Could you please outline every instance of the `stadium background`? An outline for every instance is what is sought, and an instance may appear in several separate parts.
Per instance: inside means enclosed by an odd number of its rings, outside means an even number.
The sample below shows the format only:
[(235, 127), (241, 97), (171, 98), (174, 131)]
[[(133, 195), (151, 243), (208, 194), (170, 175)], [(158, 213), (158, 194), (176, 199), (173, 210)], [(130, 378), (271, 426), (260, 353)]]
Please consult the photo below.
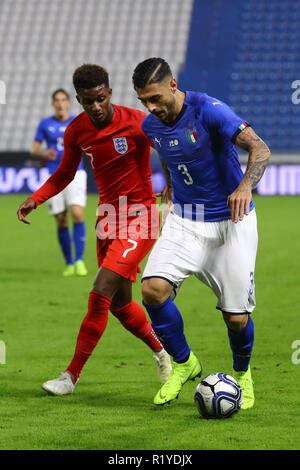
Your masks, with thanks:
[[(299, 262), (300, 242), (299, 197), (290, 197), (300, 194), (300, 46), (300, 0), (278, 0), (171, 0), (0, 0), (0, 145), (1, 259), (0, 282), (1, 313), (0, 324), (0, 449), (299, 449), (299, 348)], [(256, 274), (257, 308), (255, 312), (256, 343), (253, 360), (256, 400), (255, 407), (231, 420), (212, 422), (200, 421), (193, 404), (193, 384), (187, 384), (175, 404), (158, 410), (150, 406), (158, 385), (152, 355), (111, 316), (108, 329), (87, 365), (76, 393), (62, 400), (46, 396), (40, 387), (42, 382), (58, 375), (72, 356), (77, 335), (83, 316), (96, 267), (94, 223), (97, 200), (93, 176), (88, 165), (90, 193), (86, 209), (87, 231), (86, 262), (90, 272), (86, 278), (61, 279), (63, 261), (55, 238), (55, 223), (48, 213), (46, 204), (30, 215), (32, 226), (20, 224), (16, 216), (17, 206), (47, 178), (45, 167), (28, 155), (39, 119), (53, 112), (50, 99), (53, 89), (64, 86), (72, 96), (72, 114), (80, 113), (72, 86), (72, 73), (77, 66), (87, 62), (99, 63), (109, 70), (115, 103), (139, 108), (131, 83), (132, 70), (139, 61), (152, 56), (161, 56), (170, 62), (181, 89), (200, 90), (225, 101), (252, 126), (271, 148), (272, 159), (254, 197), (258, 215), (260, 240)], [(177, 298), (177, 304), (184, 313), (186, 334), (199, 357), (203, 358), (207, 373), (219, 370), (231, 372), (231, 362), (226, 331), (221, 318), (216, 314), (213, 294), (191, 277), (186, 282)], [(164, 182), (154, 153), (152, 159), (154, 187), (158, 190)], [(133, 286), (135, 299), (141, 303), (140, 283)], [(241, 163), (246, 164), (247, 153), (240, 151)]]
[[(51, 92), (60, 87), (66, 88), (72, 95), (72, 113), (81, 112), (72, 88), (72, 74), (75, 68), (83, 63), (98, 63), (106, 67), (110, 74), (114, 102), (125, 106), (140, 107), (131, 84), (132, 70), (137, 63), (147, 57), (160, 56), (169, 61), (181, 89), (200, 90), (225, 101), (244, 119), (251, 123), (256, 131), (272, 149), (272, 163), (258, 187), (259, 194), (300, 194), (300, 115), (298, 102), (300, 95), (300, 51), (299, 47), (300, 25), (299, 0), (251, 0), (242, 5), (236, 0), (213, 0), (208, 2), (201, 0), (111, 0), (16, 0), (2, 0), (0, 7), (0, 78), (6, 86), (6, 105), (0, 105), (0, 193), (33, 192), (47, 177), (47, 172), (40, 162), (30, 158), (28, 153), (39, 119), (53, 113), (50, 101)], [(162, 187), (163, 179), (155, 154), (152, 159), (154, 189)], [(86, 164), (89, 174), (89, 192), (97, 191), (90, 169)], [(245, 165), (247, 156), (242, 152), (241, 161)]]

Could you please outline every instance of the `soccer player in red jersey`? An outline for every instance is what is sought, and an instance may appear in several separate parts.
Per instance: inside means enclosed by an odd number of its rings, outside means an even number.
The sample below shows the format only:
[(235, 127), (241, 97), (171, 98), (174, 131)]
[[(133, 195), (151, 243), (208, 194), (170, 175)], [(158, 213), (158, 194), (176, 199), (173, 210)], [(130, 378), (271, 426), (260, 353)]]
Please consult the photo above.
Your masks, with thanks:
[[(119, 319), (122, 325), (150, 347), (158, 364), (159, 379), (164, 382), (168, 379), (171, 367), (170, 360), (153, 330), (142, 307), (132, 299), (132, 282), (135, 282), (140, 263), (153, 246), (159, 231), (159, 215), (155, 203), (156, 199), (151, 184), (150, 149), (151, 142), (140, 127), (146, 113), (110, 103), (112, 92), (107, 71), (102, 67), (92, 64), (84, 64), (73, 73), (73, 82), (77, 95), (77, 99), (84, 109), (68, 126), (64, 135), (64, 153), (59, 167), (39, 190), (33, 193), (18, 209), (18, 219), (25, 223), (31, 223), (26, 217), (36, 207), (64, 189), (74, 178), (83, 153), (89, 158), (99, 190), (100, 200), (98, 209), (97, 232), (97, 253), (99, 269), (89, 296), (88, 311), (82, 323), (78, 336), (74, 357), (66, 370), (57, 378), (44, 383), (42, 388), (53, 395), (64, 395), (72, 393), (83, 368), (106, 328), (109, 310)], [(153, 217), (153, 206), (156, 209)]]

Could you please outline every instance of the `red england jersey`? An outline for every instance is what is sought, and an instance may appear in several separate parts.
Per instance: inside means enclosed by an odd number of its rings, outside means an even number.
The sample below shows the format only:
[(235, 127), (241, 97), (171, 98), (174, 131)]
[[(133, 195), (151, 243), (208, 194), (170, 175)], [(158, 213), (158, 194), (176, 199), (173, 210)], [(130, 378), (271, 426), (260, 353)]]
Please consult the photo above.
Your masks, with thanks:
[(97, 129), (84, 111), (68, 125), (64, 135), (64, 151), (61, 162), (57, 170), (50, 177), (41, 188), (30, 196), (35, 202), (37, 206), (63, 190), (74, 178), (83, 153), (89, 158), (98, 188), (101, 203), (117, 205), (121, 196), (127, 196), (128, 205), (139, 203), (146, 205), (155, 202), (155, 195), (153, 191), (151, 181), (150, 148), (152, 142), (142, 131), (141, 125), (146, 114), (141, 111), (121, 106), (113, 105), (114, 111), (110, 124), (105, 129)]

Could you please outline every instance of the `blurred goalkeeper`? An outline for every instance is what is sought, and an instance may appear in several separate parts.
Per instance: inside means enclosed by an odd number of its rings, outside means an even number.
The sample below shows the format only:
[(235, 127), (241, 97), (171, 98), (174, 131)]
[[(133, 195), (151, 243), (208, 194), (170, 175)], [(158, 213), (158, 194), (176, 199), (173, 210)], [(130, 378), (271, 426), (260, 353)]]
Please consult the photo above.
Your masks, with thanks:
[[(83, 321), (79, 332), (74, 356), (70, 364), (60, 376), (43, 384), (43, 390), (55, 395), (64, 395), (72, 393), (84, 366), (97, 344), (106, 328), (109, 310), (126, 329), (139, 338), (151, 349), (157, 362), (160, 381), (164, 383), (168, 379), (171, 368), (170, 359), (154, 332), (142, 307), (132, 299), (132, 282), (135, 282), (140, 263), (155, 243), (159, 230), (159, 215), (151, 182), (150, 149), (151, 142), (141, 129), (141, 124), (146, 114), (140, 111), (112, 104), (111, 99), (112, 92), (107, 71), (98, 65), (85, 64), (74, 71), (73, 80), (78, 100), (84, 111), (71, 122), (64, 133), (64, 153), (59, 167), (42, 187), (34, 193), (18, 208), (18, 219), (26, 224), (31, 222), (25, 217), (39, 205), (64, 189), (74, 178), (83, 153), (89, 158), (98, 187), (101, 200), (98, 207), (97, 232), (97, 254), (99, 267), (92, 290), (89, 295), (88, 311)], [(111, 218), (106, 213), (111, 212)]]

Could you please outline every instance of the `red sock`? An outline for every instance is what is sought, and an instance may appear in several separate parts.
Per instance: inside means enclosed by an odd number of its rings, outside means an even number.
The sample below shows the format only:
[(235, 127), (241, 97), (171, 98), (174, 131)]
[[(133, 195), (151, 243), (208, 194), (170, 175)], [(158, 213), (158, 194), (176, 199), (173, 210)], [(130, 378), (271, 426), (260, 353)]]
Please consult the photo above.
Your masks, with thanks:
[(72, 361), (67, 369), (71, 374), (74, 382), (76, 382), (86, 362), (92, 353), (102, 335), (106, 328), (108, 319), (108, 313), (111, 302), (111, 299), (95, 291), (91, 291), (89, 296), (88, 307), (88, 311), (83, 321), (79, 332), (74, 356)]
[(139, 304), (132, 300), (129, 304), (125, 306), (120, 309), (110, 310), (116, 318), (118, 318), (122, 325), (133, 334), (139, 338), (143, 341), (155, 352), (161, 351), (163, 347), (158, 339), (150, 323), (149, 322), (143, 309)]

